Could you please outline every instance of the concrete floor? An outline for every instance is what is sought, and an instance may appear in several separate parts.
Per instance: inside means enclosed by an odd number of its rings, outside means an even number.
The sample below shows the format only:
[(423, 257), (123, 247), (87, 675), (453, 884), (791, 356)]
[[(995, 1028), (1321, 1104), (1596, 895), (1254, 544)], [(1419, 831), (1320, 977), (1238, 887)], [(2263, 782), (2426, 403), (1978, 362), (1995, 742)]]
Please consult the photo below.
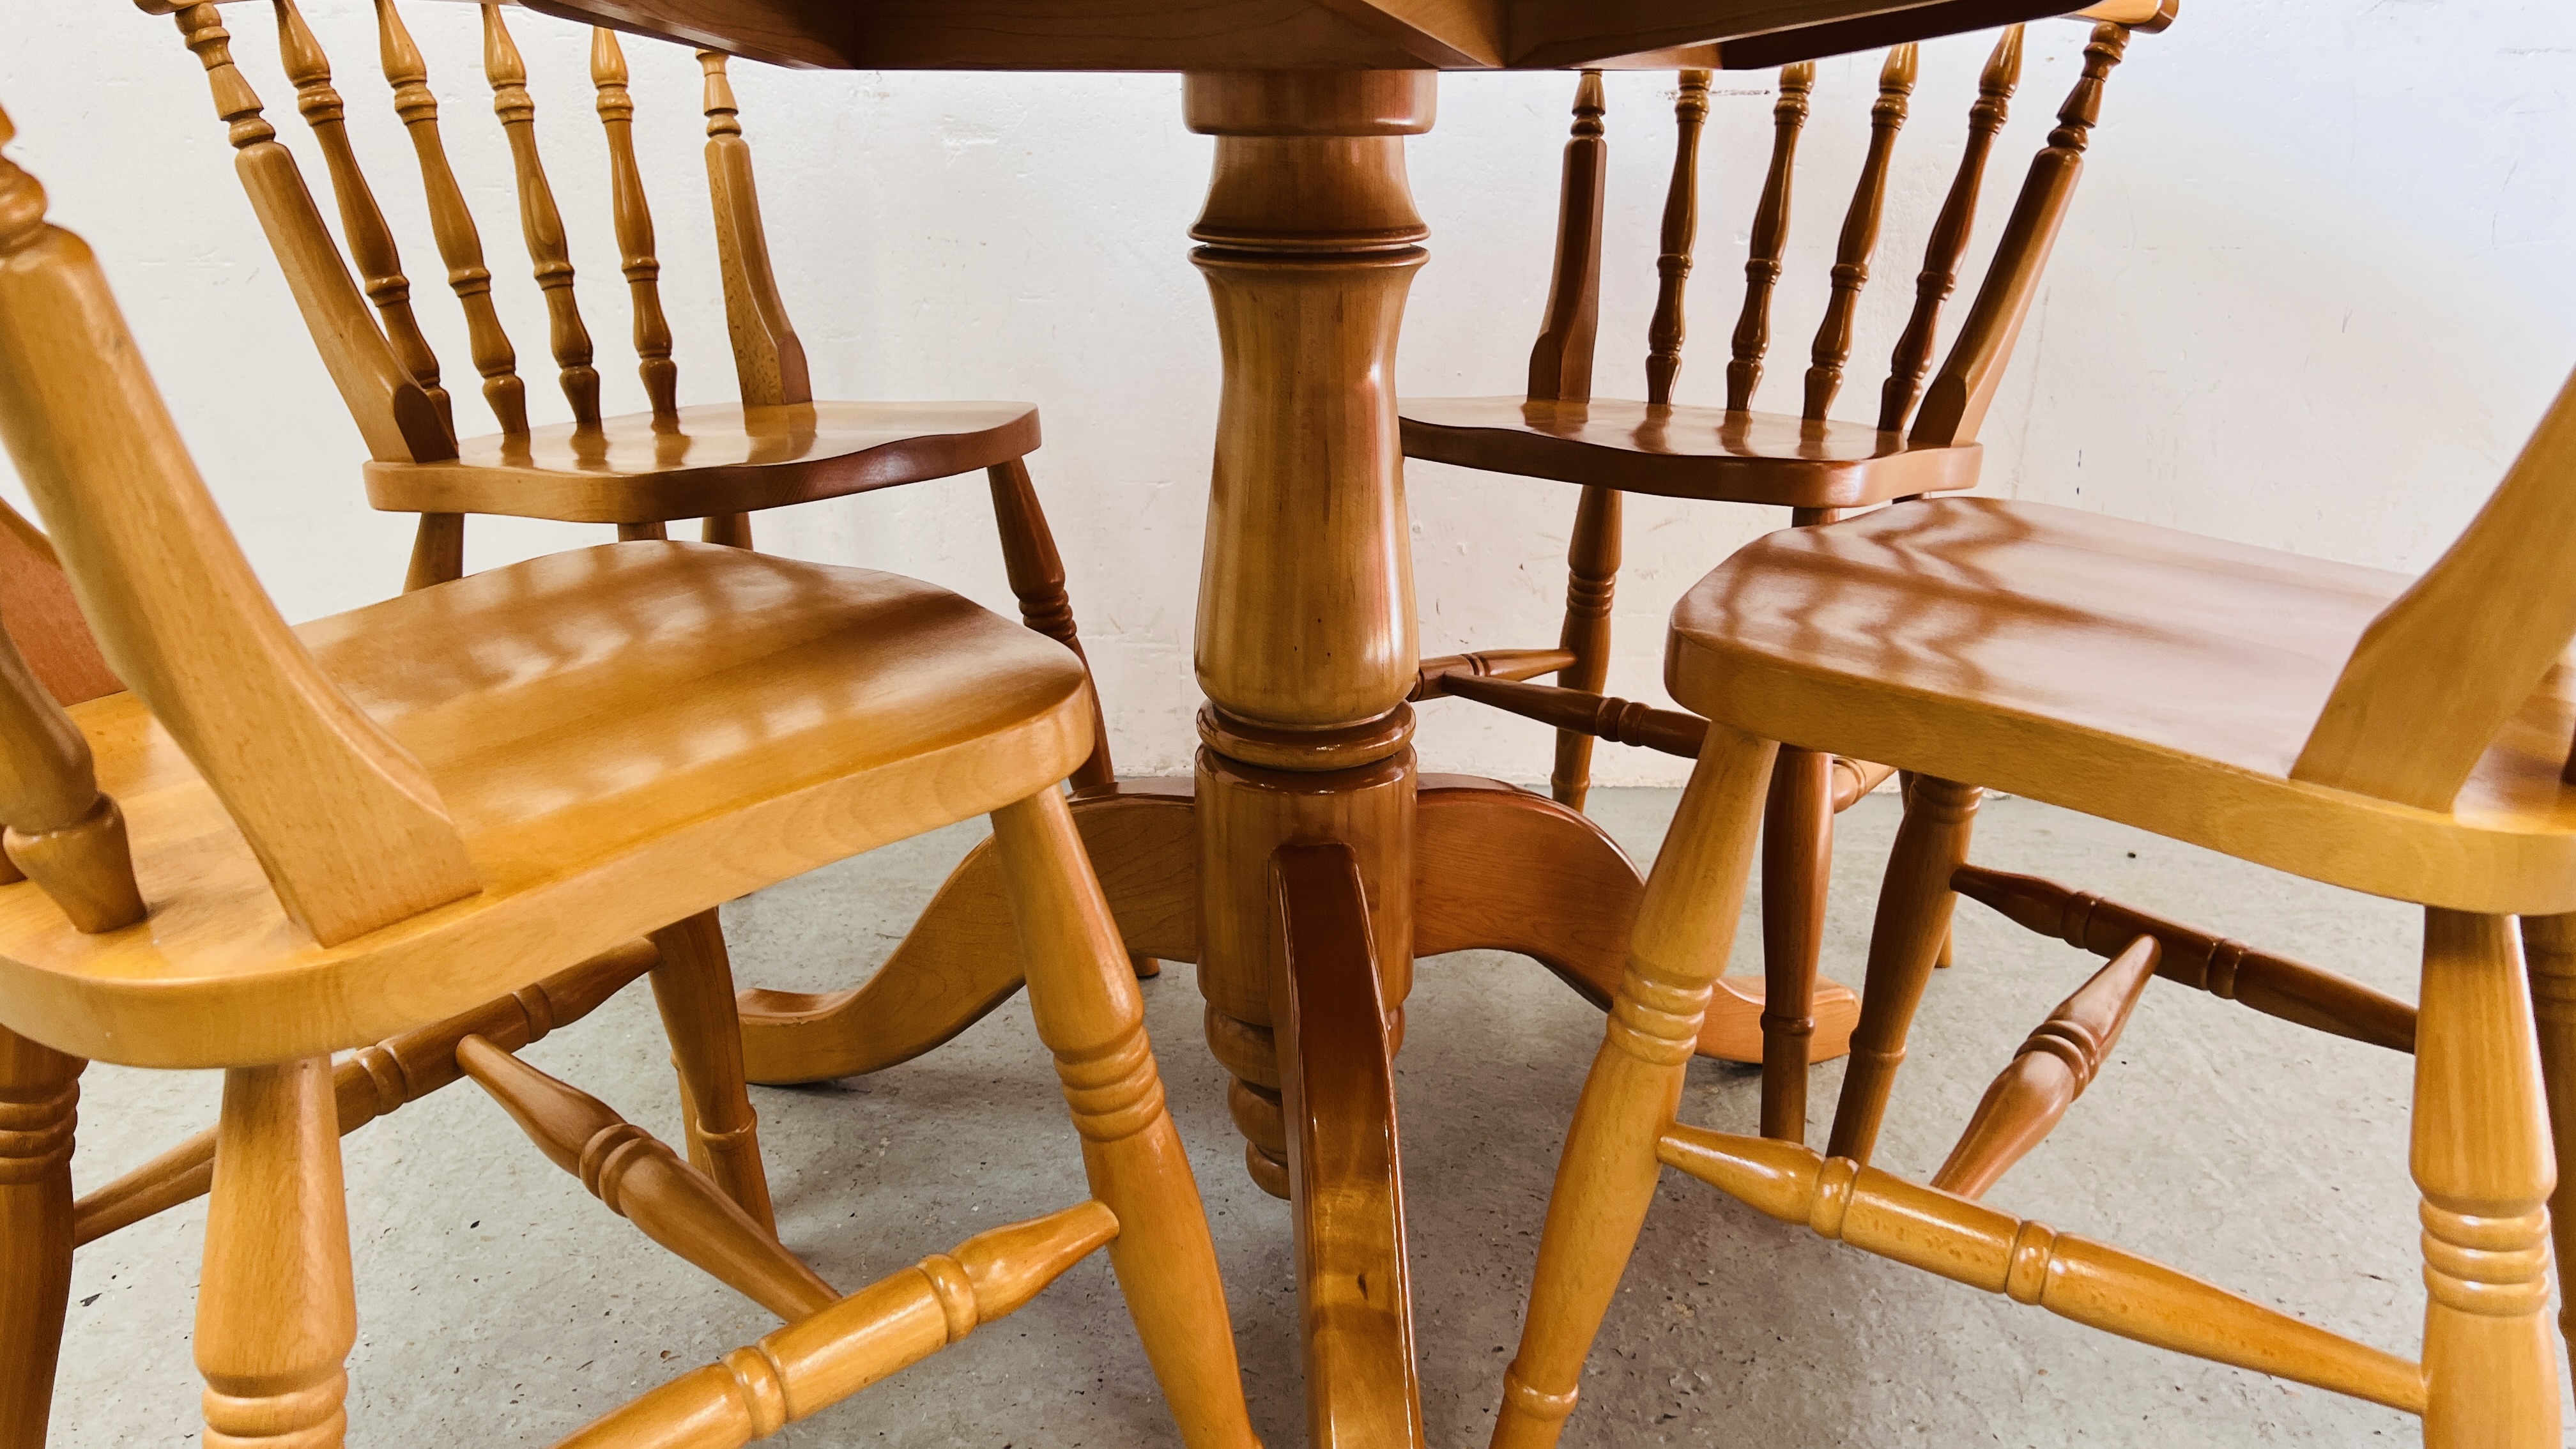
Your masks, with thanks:
[[(1811, 1237), (1671, 1174), (1592, 1362), (1567, 1445), (2345, 1445), (2416, 1437), (2404, 1415), (2140, 1347)], [(652, 1246), (538, 1156), (494, 1107), (465, 1085), (364, 1129), (346, 1144), (361, 1331), (350, 1365), (353, 1445), (546, 1445), (615, 1403), (774, 1327), (764, 1314)], [(2128, 1247), (2411, 1357), (2420, 1331), (2414, 1195), (2405, 1170), (2409, 1061), (2161, 983), (2149, 992), (2105, 1075), (2051, 1141), (1989, 1195), (1997, 1206)], [(1472, 952), (1422, 962), (1399, 1072), (1425, 1417), (1435, 1446), (1482, 1445), (1520, 1313), (1558, 1140), (1600, 1032), (1600, 1017), (1530, 961)], [(1084, 1195), (1072, 1134), (1024, 1008), (1015, 1001), (938, 1053), (870, 1079), (756, 1093), (785, 1238), (833, 1282), (851, 1288), (992, 1225), (1066, 1205)], [(1107, 1446), (1177, 1443), (1098, 1257), (1012, 1319), (782, 1435), (787, 1445)], [(2412, 999), (2414, 913), (2026, 802), (1987, 806), (1976, 858), (2069, 881), (2329, 965)], [(203, 1203), (88, 1247), (79, 1255), (52, 1442), (59, 1449), (180, 1442), (195, 1437), (197, 1385), (187, 1354)], [(1245, 1178), (1188, 970), (1145, 985), (1170, 1097), (1212, 1213), (1256, 1424), (1274, 1447), (1303, 1441), (1287, 1217)], [(1993, 1072), (2092, 962), (1968, 904), (1959, 912), (1958, 967), (1933, 983), (1882, 1145), (1881, 1164), (1919, 1177), (1937, 1163)], [(968, 825), (817, 874), (727, 909), (738, 974), (744, 982), (801, 988), (853, 981), (891, 945), (978, 828)], [(678, 1112), (648, 993), (640, 986), (528, 1054), (668, 1138)], [(98, 1068), (87, 1077), (77, 1174), (94, 1185), (212, 1118), (215, 1079)], [(1897, 807), (1881, 795), (1845, 816), (1826, 968), (1854, 980)], [(1696, 1063), (1682, 1115), (1722, 1129), (1754, 1129), (1758, 1074)], [(1605, 791), (1593, 810), (1642, 861), (1669, 820), (1675, 791)], [(1816, 1070), (1817, 1141), (1842, 1070)], [(1749, 919), (1734, 969), (1759, 969)]]

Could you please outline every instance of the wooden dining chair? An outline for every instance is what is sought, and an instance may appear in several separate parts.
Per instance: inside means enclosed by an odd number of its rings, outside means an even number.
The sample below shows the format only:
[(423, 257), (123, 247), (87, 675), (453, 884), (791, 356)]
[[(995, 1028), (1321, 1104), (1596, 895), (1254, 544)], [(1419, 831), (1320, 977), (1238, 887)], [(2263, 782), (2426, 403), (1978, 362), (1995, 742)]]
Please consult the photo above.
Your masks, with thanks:
[[(42, 1445), (76, 1226), (69, 1171), (78, 1076), (87, 1061), (225, 1072), (194, 1345), (210, 1443), (340, 1444), (355, 1313), (338, 1144), (354, 1110), (470, 1075), (567, 1171), (647, 1234), (790, 1322), (764, 1341), (573, 1437), (583, 1445), (737, 1445), (816, 1411), (1013, 1309), (1104, 1245), (1187, 1443), (1252, 1445), (1209, 1234), (1142, 1027), (1140, 998), (1058, 787), (1092, 746), (1088, 678), (1078, 658), (1054, 643), (925, 583), (699, 543), (628, 541), (541, 557), (290, 629), (261, 590), (189, 459), (87, 247), (46, 222), (38, 184), (0, 159), (0, 426), (121, 690), (63, 710), (0, 634), (0, 819), (14, 879), (0, 900), (0, 1446)], [(991, 813), (1039, 1035), (1054, 1055), (1093, 1195), (1070, 1209), (984, 1235), (845, 1297), (783, 1247), (729, 1174), (726, 1105), (741, 1092), (739, 1023), (710, 926), (715, 905), (840, 858), (985, 811)], [(509, 1052), (651, 966), (712, 1173)], [(335, 1082), (332, 1052), (363, 1048)]]
[[(1648, 885), (1622, 986), (1560, 1161), (1520, 1352), (1507, 1375), (1498, 1446), (1552, 1443), (1663, 1166), (1674, 1166), (1785, 1222), (2125, 1337), (2415, 1412), (2436, 1449), (2558, 1446), (2559, 1392), (2548, 1323), (2552, 1183), (2576, 1181), (2576, 913), (2576, 680), (2559, 663), (2576, 627), (2576, 377), (2569, 380), (2509, 473), (2453, 547), (2416, 580), (2062, 508), (1982, 499), (1928, 500), (1758, 539), (1697, 585), (1675, 610), (1666, 667), (1676, 699), (1708, 717), (1707, 743)], [(2420, 1190), (2426, 1314), (2419, 1362), (2360, 1344), (2135, 1255), (1985, 1206), (1979, 1199), (2095, 1079), (2148, 980), (2161, 976), (2289, 1021), (2414, 1054), (2412, 1172)], [(1776, 742), (1891, 761), (1918, 773), (1878, 905), (1859, 1029), (1826, 1154), (1796, 1139), (1712, 1132), (1674, 1119), (1701, 1007), (1729, 949)], [(2144, 829), (2277, 870), (2424, 907), (2420, 998), (2413, 1008), (2319, 969), (2043, 880), (1980, 869), (1966, 860), (1979, 791), (1967, 780)], [(1927, 1187), (1868, 1166), (1913, 1015), (1957, 892), (2110, 961), (2031, 1034)], [(2576, 1204), (2558, 1203), (2562, 1254)]]
[[(1810, 113), (1815, 66), (1803, 61), (1781, 70), (1772, 148), (1754, 217), (1723, 408), (1674, 403), (1699, 205), (1699, 146), (1712, 72), (1680, 71), (1673, 170), (1665, 199), (1643, 402), (1594, 397), (1592, 379), (1599, 305), (1607, 146), (1601, 72), (1581, 75), (1565, 154), (1552, 282), (1524, 397), (1402, 398), (1401, 435), (1405, 456), (1582, 486), (1570, 540), (1567, 606), (1557, 648), (1484, 650), (1424, 660), (1414, 698), (1463, 697), (1558, 727), (1551, 794), (1576, 809), (1585, 803), (1595, 738), (1687, 755), (1697, 752), (1697, 722), (1600, 694), (1606, 678), (1625, 493), (1788, 507), (1793, 525), (1818, 524), (1892, 499), (1974, 487), (1982, 453), (1976, 437), (2073, 196), (2109, 72), (2123, 57), (2130, 31), (2166, 29), (2174, 0), (2121, 0), (2100, 8), (2078, 79), (2030, 170), (1975, 299), (1942, 367), (1925, 388), (1941, 316), (1970, 243), (1989, 155), (2021, 78), (2023, 27), (1999, 32), (1969, 111), (1966, 145), (1930, 233), (1910, 312), (1869, 422), (1832, 419), (1877, 244), (1896, 143), (1916, 88), (1916, 46), (1892, 48), (1880, 70), (1865, 159), (1839, 235), (1826, 314), (1816, 333), (1798, 412), (1754, 411), (1790, 223), (1797, 147)], [(1774, 774), (1762, 873), (1765, 956), (1803, 960), (1810, 977), (1821, 943), (1834, 817), (1889, 777), (1885, 765), (1786, 749)], [(1816, 1022), (1766, 1020), (1766, 1029), (1814, 1034)], [(1553, 672), (1554, 687), (1526, 681)]]
[[(498, 432), (461, 436), (438, 360), (419, 325), (399, 246), (362, 169), (327, 55), (293, 0), (273, 0), (282, 69), (327, 164), (346, 260), (240, 68), (216, 4), (136, 0), (144, 12), (170, 15), (207, 72), (248, 195), (327, 367), (367, 446), (366, 494), (376, 508), (420, 515), (406, 589), (460, 577), (468, 513), (616, 524), (619, 538), (663, 538), (669, 521), (703, 517), (705, 540), (751, 547), (751, 512), (986, 470), (1008, 579), (1027, 625), (1081, 654), (1061, 560), (1024, 460), (1041, 443), (1037, 408), (1024, 402), (819, 402), (772, 267), (748, 146), (723, 54), (701, 51), (708, 182), (740, 403), (682, 404), (655, 249), (655, 229), (632, 131), (635, 102), (617, 33), (593, 29), (590, 62), (646, 412), (605, 415), (591, 335), (577, 299), (566, 227), (539, 150), (527, 67), (498, 4), (482, 5), (483, 68), (513, 161), (522, 235), (549, 318), (548, 342), (572, 422), (533, 427), (513, 345), (500, 320), (479, 229), (448, 156), (426, 62), (393, 0), (374, 0), (383, 74), (416, 157), (437, 253), (463, 315), (484, 401)], [(1104, 729), (1076, 783), (1105, 786), (1114, 777)]]

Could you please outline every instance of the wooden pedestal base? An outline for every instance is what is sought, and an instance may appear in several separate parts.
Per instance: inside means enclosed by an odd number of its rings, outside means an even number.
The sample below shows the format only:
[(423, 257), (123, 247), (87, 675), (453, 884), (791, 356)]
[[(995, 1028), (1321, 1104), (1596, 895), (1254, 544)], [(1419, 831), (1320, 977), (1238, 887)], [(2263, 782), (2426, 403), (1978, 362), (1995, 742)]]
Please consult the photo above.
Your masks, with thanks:
[[(1620, 848), (1590, 820), (1537, 794), (1497, 781), (1457, 775), (1421, 775), (1415, 815), (1414, 955), (1486, 948), (1529, 956), (1605, 1011), (1623, 968), (1641, 878)], [(1018, 992), (1022, 977), (990, 845), (979, 845), (957, 868), (895, 951), (870, 979), (855, 989), (821, 994), (749, 989), (741, 994), (747, 1073), (754, 1083), (788, 1084), (867, 1074), (908, 1060), (948, 1041)], [(1191, 780), (1179, 777), (1127, 782), (1075, 795), (1071, 808), (1130, 952), (1173, 961), (1198, 960), (1199, 847)], [(1762, 1060), (1763, 980), (1756, 975), (1721, 978), (1698, 1042), (1700, 1056), (1750, 1064)], [(1827, 979), (1816, 990), (1812, 1061), (1845, 1055), (1859, 1007), (1851, 989)]]

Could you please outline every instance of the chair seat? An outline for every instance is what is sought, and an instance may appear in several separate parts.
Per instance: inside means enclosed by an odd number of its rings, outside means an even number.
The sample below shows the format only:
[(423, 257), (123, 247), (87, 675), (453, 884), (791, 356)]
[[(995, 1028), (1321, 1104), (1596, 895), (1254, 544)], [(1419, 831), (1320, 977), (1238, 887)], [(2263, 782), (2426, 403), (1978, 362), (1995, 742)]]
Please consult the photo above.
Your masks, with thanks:
[(1673, 612), (1666, 682), (1685, 707), (1762, 736), (2037, 798), (2311, 878), (2376, 894), (2465, 911), (2518, 914), (2576, 911), (2576, 790), (2559, 779), (2576, 721), (2576, 680), (2556, 668), (2489, 748), (2449, 812), (2430, 811), (2287, 778), (2356, 641), (2410, 578), (2049, 506), (1983, 498), (1908, 503), (1822, 528), (1778, 531), (1748, 545), (1692, 589)]
[(1582, 404), (1512, 397), (1401, 399), (1401, 436), (1404, 455), (1484, 470), (1681, 498), (1815, 508), (1866, 506), (1905, 496), (1970, 488), (1977, 480), (1981, 446), (1907, 448), (1902, 435), (1847, 421), (1813, 423), (1791, 415), (1600, 399)]
[(97, 698), (72, 712), (93, 744), (100, 783), (127, 815), (149, 919), (118, 933), (81, 936), (31, 882), (0, 887), (0, 1023), (79, 1055), (149, 1067), (196, 1067), (293, 1058), (371, 1042), (503, 995), (620, 942), (841, 858), (1020, 800), (1067, 776), (1092, 744), (1086, 672), (1069, 650), (962, 598), (912, 579), (697, 544), (636, 541), (541, 557), (302, 626), (299, 633), (329, 675), (427, 767), (483, 881), (483, 892), (328, 949), (287, 921), (241, 834), (175, 744), (130, 693)]
[(370, 503), (386, 511), (500, 514), (579, 522), (653, 522), (762, 510), (978, 470), (1022, 458), (1040, 445), (1037, 409), (1017, 402), (892, 403), (822, 402), (765, 407), (713, 404), (681, 408), (676, 429), (657, 430), (649, 413), (608, 418), (598, 433), (578, 434), (569, 423), (533, 429), (525, 438), (491, 435), (464, 440), (455, 460), (430, 463), (370, 462), (364, 471)]

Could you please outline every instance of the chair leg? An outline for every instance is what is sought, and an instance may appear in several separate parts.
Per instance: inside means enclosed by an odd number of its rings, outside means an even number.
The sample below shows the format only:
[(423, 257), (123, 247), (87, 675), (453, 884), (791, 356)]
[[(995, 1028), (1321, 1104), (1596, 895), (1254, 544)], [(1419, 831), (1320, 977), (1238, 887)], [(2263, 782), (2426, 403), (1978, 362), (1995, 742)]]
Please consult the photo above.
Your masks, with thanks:
[(2510, 918), (2427, 909), (2416, 1045), (2411, 1164), (2420, 1193), (2427, 1304), (2422, 1367), (2426, 1383), (2425, 1442), (2429, 1449), (2552, 1449), (2561, 1443), (2556, 1355), (2549, 1336), (2548, 1199), (2555, 1179), (2533, 1020)]
[(703, 542), (750, 550), (755, 548), (749, 514), (738, 512), (705, 517), (701, 525), (701, 538)]
[[(1065, 587), (1065, 569), (1023, 460), (1016, 459), (987, 470), (1008, 581), (1019, 604), (1025, 626), (1059, 642), (1086, 661)], [(1070, 777), (1077, 789), (1105, 785), (1115, 780), (1105, 722), (1095, 682), (1092, 705), (1095, 731), (1094, 752)]]
[(1764, 1072), (1761, 1099), (1761, 1134), (1767, 1137), (1804, 1143), (1810, 1046), (1814, 1028), (1813, 1003), (1830, 872), (1834, 823), (1831, 795), (1831, 755), (1783, 745), (1779, 750), (1770, 783), (1763, 827), (1761, 911), (1766, 981), (1762, 1023)]
[(747, 1093), (736, 991), (717, 911), (709, 910), (652, 934), (661, 957), (650, 973), (653, 990), (678, 1071), (684, 1101), (688, 1158), (765, 1228), (775, 1234), (775, 1219), (758, 1139), (757, 1119)]
[[(2576, 1254), (2576, 1163), (2568, 1156), (2576, 1144), (2576, 915), (2521, 918), (2521, 929), (2552, 1138), (2556, 1153), (2556, 1186), (2550, 1206), (2556, 1262), (2565, 1296), (2564, 1267)], [(2560, 1334), (2569, 1351), (2571, 1369), (2576, 1369), (2576, 1305), (2562, 1304), (2559, 1320)]]
[(71, 1274), (73, 1222), (70, 1164), (82, 1061), (0, 1030), (0, 1449), (43, 1449)]
[(1657, 1139), (1673, 1118), (1714, 980), (1725, 968), (1741, 907), (1775, 746), (1713, 723), (1685, 795), (1648, 881), (1605, 1036), (1586, 1081), (1555, 1174), (1520, 1348), (1508, 1368), (1492, 1443), (1496, 1449), (1545, 1449), (1554, 1444), (1576, 1400), (1582, 1366), (1635, 1243), (1659, 1176)]
[(419, 516), (404, 588), (407, 593), (463, 577), (463, 549), (464, 515), (449, 513), (424, 513)]
[[(1598, 695), (1604, 687), (1609, 659), (1612, 603), (1622, 550), (1622, 494), (1608, 487), (1583, 487), (1568, 552), (1569, 583), (1560, 647), (1575, 654), (1576, 662), (1556, 676), (1557, 686)], [(1572, 809), (1582, 810), (1587, 793), (1594, 737), (1574, 730), (1559, 730), (1551, 782), (1552, 798)]]
[(1026, 964), (1030, 1006), (1040, 1037), (1052, 1054), (1079, 1137), (1092, 1194), (1116, 1213), (1121, 1231), (1109, 1250), (1135, 1326), (1185, 1441), (1195, 1449), (1252, 1449), (1258, 1442), (1248, 1421), (1231, 1324), (1202, 1202), (1164, 1096), (1143, 1023), (1143, 1005), (1116, 928), (1062, 796), (1052, 788), (994, 813), (995, 840)]
[(231, 1069), (226, 1075), (197, 1312), (194, 1357), (206, 1384), (203, 1400), (206, 1449), (337, 1449), (345, 1434), (346, 1356), (354, 1342), (356, 1320), (331, 1061), (325, 1057), (278, 1065)]
[(1847, 1157), (1866, 1166), (1870, 1160), (1913, 1017), (1947, 934), (1955, 898), (1949, 883), (1956, 868), (1965, 861), (1981, 792), (1978, 787), (1917, 775), (1892, 849), (1875, 916), (1863, 988), (1862, 1005), (1827, 1151), (1828, 1157)]

